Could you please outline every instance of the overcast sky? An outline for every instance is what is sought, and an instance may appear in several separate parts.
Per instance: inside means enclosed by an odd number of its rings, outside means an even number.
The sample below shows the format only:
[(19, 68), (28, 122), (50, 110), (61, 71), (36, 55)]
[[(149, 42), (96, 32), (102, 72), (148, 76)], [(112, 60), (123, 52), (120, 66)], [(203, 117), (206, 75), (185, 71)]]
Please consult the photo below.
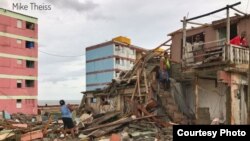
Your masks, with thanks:
[[(56, 99), (68, 99), (79, 100), (83, 97), (80, 92), (85, 90), (85, 48), (89, 46), (110, 40), (114, 37), (122, 35), (131, 38), (132, 44), (150, 49), (155, 47), (168, 39), (167, 34), (182, 27), (180, 20), (185, 16), (192, 17), (202, 14), (224, 7), (228, 4), (233, 4), (240, 0), (153, 0), (66, 0), (0, 0), (0, 7), (12, 10), (12, 4), (18, 2), (27, 5), (31, 2), (34, 2), (38, 5), (51, 5), (51, 10), (48, 11), (44, 10), (14, 10), (14, 11), (33, 16), (38, 18), (39, 33), (39, 87), (38, 96), (39, 100)], [(250, 6), (248, 6), (249, 0), (241, 0), (242, 4), (236, 7), (245, 12), (250, 13)], [(225, 11), (201, 20), (207, 22), (225, 17)], [(51, 54), (52, 55), (45, 54), (44, 52)]]

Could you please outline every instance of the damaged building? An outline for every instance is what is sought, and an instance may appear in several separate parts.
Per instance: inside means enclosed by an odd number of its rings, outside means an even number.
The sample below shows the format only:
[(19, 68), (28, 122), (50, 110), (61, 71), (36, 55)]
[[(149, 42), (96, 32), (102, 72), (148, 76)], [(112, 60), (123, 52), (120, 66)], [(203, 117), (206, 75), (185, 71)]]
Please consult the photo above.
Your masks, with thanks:
[[(250, 31), (248, 28), (250, 25), (250, 17), (236, 9), (242, 15), (237, 15), (229, 18), (229, 9), (235, 10), (234, 6), (240, 3), (235, 4), (226, 6), (226, 7), (203, 15), (188, 19), (183, 18), (183, 28), (169, 34), (171, 39), (154, 49), (149, 51), (137, 61), (132, 70), (124, 72), (119, 78), (115, 79), (104, 89), (93, 91), (81, 92), (85, 95), (80, 106), (95, 113), (104, 113), (112, 111), (120, 111), (124, 113), (132, 113), (138, 116), (155, 114), (156, 115), (167, 115), (167, 117), (154, 119), (163, 125), (166, 123), (174, 122), (180, 124), (211, 124), (212, 120), (217, 120), (222, 124), (247, 124), (248, 86), (248, 76), (249, 52), (248, 48), (230, 44), (230, 40), (245, 30), (248, 38), (250, 35)], [(170, 89), (166, 89), (162, 88), (157, 76), (159, 69), (159, 61), (164, 52), (158, 50), (163, 46), (171, 46), (167, 51), (171, 54), (170, 58), (171, 62)], [(210, 24), (201, 24), (192, 21), (195, 19), (210, 15), (220, 11), (227, 12), (227, 18), (211, 22)], [(187, 24), (194, 24), (199, 26), (187, 28)]]

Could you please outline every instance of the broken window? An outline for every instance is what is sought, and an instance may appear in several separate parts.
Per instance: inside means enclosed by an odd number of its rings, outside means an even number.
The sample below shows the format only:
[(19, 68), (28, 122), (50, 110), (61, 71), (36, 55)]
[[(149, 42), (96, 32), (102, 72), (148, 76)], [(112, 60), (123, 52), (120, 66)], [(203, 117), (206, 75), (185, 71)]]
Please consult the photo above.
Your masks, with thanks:
[(20, 99), (16, 99), (16, 108), (22, 108), (22, 100)]
[(109, 105), (110, 104), (109, 100), (106, 96), (102, 96), (101, 98), (100, 105)]
[(25, 86), (28, 87), (34, 87), (34, 85), (35, 81), (33, 80), (25, 80)]
[(35, 46), (34, 42), (30, 41), (26, 41), (26, 48), (34, 48)]
[(17, 20), (17, 28), (22, 28), (22, 20)]
[(97, 99), (93, 97), (90, 99), (90, 103), (96, 103), (97, 101)]
[(34, 30), (35, 28), (35, 24), (30, 22), (26, 22), (26, 29)]
[(35, 62), (34, 61), (26, 60), (26, 68), (34, 68), (35, 66)]
[(17, 85), (17, 88), (22, 88), (22, 80), (17, 80), (17, 84), (16, 82)]

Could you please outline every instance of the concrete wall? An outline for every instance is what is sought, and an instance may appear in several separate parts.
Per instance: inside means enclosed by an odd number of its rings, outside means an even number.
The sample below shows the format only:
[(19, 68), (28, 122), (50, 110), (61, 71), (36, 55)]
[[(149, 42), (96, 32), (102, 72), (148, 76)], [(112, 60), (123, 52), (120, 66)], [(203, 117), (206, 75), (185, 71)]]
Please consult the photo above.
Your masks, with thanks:
[(86, 76), (87, 81), (87, 85), (89, 84), (98, 83), (102, 83), (111, 82), (111, 81), (113, 77), (114, 72), (110, 71), (112, 72), (107, 72), (101, 73), (91, 74)]
[[(96, 114), (97, 113), (104, 113), (112, 111), (119, 111), (121, 108), (121, 96), (119, 95), (115, 97), (110, 97), (107, 101), (110, 103), (106, 105), (101, 105), (101, 97), (103, 96), (95, 96), (92, 94), (88, 94), (86, 95), (87, 97), (87, 104), (93, 108)], [(95, 98), (94, 97), (96, 98), (96, 102), (91, 102), (91, 98)]]
[[(31, 17), (16, 13), (6, 10), (0, 9), (0, 110), (5, 110), (10, 113), (21, 112), (25, 114), (37, 114), (37, 103), (38, 85), (37, 81), (38, 71), (38, 40), (37, 42), (38, 34), (38, 28), (37, 19)], [(25, 84), (25, 80), (34, 80), (34, 87), (27, 87)], [(34, 68), (26, 68), (26, 60), (30, 61), (34, 61)], [(34, 43), (34, 48), (26, 48), (26, 42), (28, 41)], [(33, 23), (35, 29), (29, 29), (25, 27), (29, 22)], [(21, 80), (22, 84), (21, 88), (17, 88), (17, 80)], [(17, 106), (18, 103), (20, 107)]]
[(114, 68), (114, 59), (112, 58), (107, 58), (109, 59), (105, 59), (91, 62), (86, 63), (86, 73), (91, 72), (99, 71), (104, 70), (109, 70)]
[[(179, 62), (181, 62), (181, 57), (182, 47), (182, 32), (176, 32), (172, 37), (171, 55), (171, 57), (174, 61)], [(218, 34), (217, 36), (217, 31), (213, 29), (213, 28), (209, 26), (209, 27), (200, 28), (189, 30), (187, 32), (187, 37), (190, 36), (203, 32), (205, 39), (204, 37), (205, 42), (207, 42), (217, 40)], [(214, 45), (209, 44), (211, 45), (206, 45), (205, 48), (208, 48)]]
[(100, 58), (114, 55), (114, 54), (113, 50), (114, 46), (112, 43), (111, 45), (109, 45), (102, 47), (90, 50), (87, 50), (86, 53), (86, 61), (87, 61)]
[(210, 115), (210, 119), (213, 120), (215, 118), (221, 118), (224, 120), (226, 120), (226, 98), (227, 86), (221, 83), (218, 83), (216, 87), (216, 85), (215, 80), (201, 79), (199, 79), (198, 82), (199, 87), (198, 89), (199, 103), (199, 107), (203, 107), (201, 108), (208, 107), (209, 109)]

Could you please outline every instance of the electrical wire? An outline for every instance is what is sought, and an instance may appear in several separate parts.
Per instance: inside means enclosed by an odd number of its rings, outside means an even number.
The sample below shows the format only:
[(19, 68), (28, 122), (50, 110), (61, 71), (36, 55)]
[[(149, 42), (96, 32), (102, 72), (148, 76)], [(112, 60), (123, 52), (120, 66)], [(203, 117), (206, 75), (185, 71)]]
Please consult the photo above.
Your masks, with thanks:
[(43, 51), (39, 50), (39, 52), (40, 52), (47, 55), (58, 57), (78, 57), (85, 56), (85, 54), (77, 55), (62, 55), (58, 54), (50, 53)]

